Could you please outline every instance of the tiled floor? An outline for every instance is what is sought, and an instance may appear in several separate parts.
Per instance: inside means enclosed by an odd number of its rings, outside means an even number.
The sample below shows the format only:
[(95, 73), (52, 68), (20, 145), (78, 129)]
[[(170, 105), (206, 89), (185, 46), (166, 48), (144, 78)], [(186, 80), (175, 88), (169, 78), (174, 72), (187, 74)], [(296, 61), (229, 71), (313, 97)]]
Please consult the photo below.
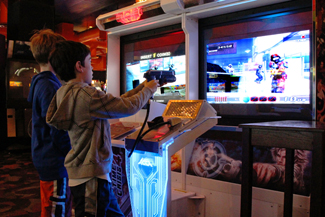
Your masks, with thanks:
[(24, 217), (36, 217), (40, 216), (40, 201), (39, 180), (38, 175), (32, 163), (31, 158), (31, 152), (27, 149), (21, 149), (23, 150), (1, 151), (0, 152), (0, 214), (1, 217), (11, 217), (15, 216)]

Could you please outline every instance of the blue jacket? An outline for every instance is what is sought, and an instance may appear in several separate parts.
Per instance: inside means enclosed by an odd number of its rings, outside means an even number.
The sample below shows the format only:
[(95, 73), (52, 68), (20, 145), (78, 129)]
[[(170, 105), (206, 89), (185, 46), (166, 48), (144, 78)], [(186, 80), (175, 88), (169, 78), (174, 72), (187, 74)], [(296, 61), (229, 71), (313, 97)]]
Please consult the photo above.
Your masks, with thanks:
[(32, 130), (31, 147), (33, 163), (39, 174), (41, 180), (46, 181), (50, 181), (69, 176), (64, 166), (64, 158), (71, 148), (70, 141), (68, 134), (66, 131), (56, 129), (55, 127), (51, 126), (46, 123), (46, 114), (50, 103), (57, 90), (61, 87), (61, 84), (57, 77), (50, 71), (44, 71), (34, 76), (31, 83), (28, 101), (32, 103)]

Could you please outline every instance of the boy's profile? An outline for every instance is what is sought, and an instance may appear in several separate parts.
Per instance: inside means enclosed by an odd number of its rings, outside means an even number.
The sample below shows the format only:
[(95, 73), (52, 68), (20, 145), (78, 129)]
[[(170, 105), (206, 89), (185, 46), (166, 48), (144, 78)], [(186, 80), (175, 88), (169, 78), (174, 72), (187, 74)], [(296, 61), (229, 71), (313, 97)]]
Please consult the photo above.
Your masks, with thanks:
[(69, 137), (66, 131), (56, 129), (55, 127), (51, 126), (46, 123), (46, 113), (51, 100), (56, 92), (61, 86), (61, 84), (49, 62), (49, 55), (55, 47), (55, 44), (60, 41), (65, 41), (65, 38), (49, 29), (44, 29), (36, 32), (31, 38), (31, 42), (30, 46), (33, 55), (40, 67), (40, 73), (34, 76), (31, 83), (28, 101), (32, 103), (32, 127), (31, 150), (33, 163), (39, 175), (40, 179), (41, 207), (41, 217), (60, 216), (71, 216), (72, 203), (70, 190), (68, 184), (68, 175), (64, 163), (65, 156), (71, 148)]
[(121, 96), (117, 97), (99, 90), (94, 87), (90, 86), (92, 79), (92, 71), (90, 51), (88, 47), (81, 43), (70, 41), (65, 41), (57, 44), (55, 49), (51, 56), (50, 61), (57, 74), (67, 83), (58, 90), (51, 103), (48, 110), (46, 119), (49, 124), (61, 129), (68, 131), (70, 137), (72, 149), (67, 155), (65, 159), (65, 163), (69, 176), (69, 184), (74, 198), (75, 212), (76, 217), (83, 216), (124, 216), (119, 207), (111, 186), (110, 174), (113, 157), (110, 133), (110, 125), (107, 119), (114, 118), (120, 118), (134, 114), (140, 110), (147, 102), (156, 90), (158, 86), (158, 81), (154, 80), (149, 82), (145, 81), (137, 87)]

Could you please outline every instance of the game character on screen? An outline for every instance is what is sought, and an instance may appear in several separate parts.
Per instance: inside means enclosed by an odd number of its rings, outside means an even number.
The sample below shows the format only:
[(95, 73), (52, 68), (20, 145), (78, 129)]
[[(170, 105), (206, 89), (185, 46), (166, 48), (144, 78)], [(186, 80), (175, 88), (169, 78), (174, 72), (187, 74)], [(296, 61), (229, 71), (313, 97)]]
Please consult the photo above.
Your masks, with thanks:
[(234, 69), (232, 65), (233, 64), (229, 64), (226, 68), (226, 72), (230, 74), (233, 74), (234, 73)]
[(91, 86), (93, 73), (92, 68), (90, 51), (88, 47), (82, 43), (71, 41), (65, 41), (57, 44), (55, 49), (51, 55), (50, 62), (61, 79), (68, 82), (57, 91), (50, 104), (46, 117), (47, 123), (59, 129), (68, 131), (72, 148), (65, 158), (65, 164), (69, 177), (69, 184), (73, 197), (76, 217), (93, 216), (102, 216), (119, 217), (124, 215), (121, 211), (111, 185), (110, 173), (112, 168), (113, 157), (109, 119), (114, 119), (121, 118), (135, 114), (145, 105), (157, 89), (158, 85), (158, 80), (146, 81), (119, 97), (102, 91)]
[(272, 79), (271, 86), (271, 92), (274, 93), (283, 93), (285, 89), (285, 82), (287, 78), (287, 75), (285, 71), (288, 66), (288, 62), (283, 59), (277, 54), (273, 54), (272, 56), (271, 54), (271, 60), (269, 64), (269, 66), (271, 69), (271, 75)]
[(257, 78), (256, 78), (255, 82), (259, 84), (263, 79), (263, 77), (261, 73), (263, 73), (262, 66), (263, 65), (259, 65), (257, 69), (256, 70), (256, 74)]

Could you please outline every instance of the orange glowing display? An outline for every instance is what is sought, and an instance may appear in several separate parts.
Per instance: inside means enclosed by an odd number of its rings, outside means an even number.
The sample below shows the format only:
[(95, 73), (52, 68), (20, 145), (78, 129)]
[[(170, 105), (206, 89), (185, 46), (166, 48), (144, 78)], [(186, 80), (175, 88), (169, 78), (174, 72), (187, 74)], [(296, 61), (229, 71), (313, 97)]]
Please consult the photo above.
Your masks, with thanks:
[(140, 19), (140, 18), (143, 13), (142, 8), (140, 7), (138, 7), (116, 14), (116, 21), (121, 23), (125, 24), (129, 23), (134, 22)]

